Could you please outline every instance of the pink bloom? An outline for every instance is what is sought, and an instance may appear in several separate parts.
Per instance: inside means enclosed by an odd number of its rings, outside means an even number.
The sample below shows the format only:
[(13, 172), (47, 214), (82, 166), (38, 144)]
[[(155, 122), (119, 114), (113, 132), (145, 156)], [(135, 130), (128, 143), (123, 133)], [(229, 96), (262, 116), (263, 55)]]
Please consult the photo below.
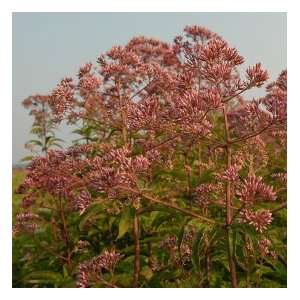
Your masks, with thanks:
[(223, 180), (230, 181), (234, 182), (234, 181), (238, 180), (239, 176), (238, 172), (240, 168), (237, 164), (233, 164), (235, 165), (232, 165), (222, 173), (219, 177), (219, 178)]
[(89, 92), (92, 92), (96, 90), (100, 87), (100, 83), (101, 83), (100, 79), (93, 75), (89, 74), (84, 76), (80, 79), (79, 86), (80, 88)]
[(96, 275), (101, 282), (102, 273), (102, 269), (110, 271), (113, 271), (116, 265), (119, 261), (121, 259), (121, 255), (113, 249), (114, 250), (105, 250), (98, 256), (89, 261), (84, 262), (79, 264), (77, 274), (77, 281), (76, 285), (80, 288), (87, 288), (91, 279)]
[(90, 204), (91, 202), (91, 197), (90, 193), (86, 190), (82, 190), (75, 198), (74, 200), (75, 208), (80, 211), (80, 214), (82, 214)]
[(87, 63), (85, 64), (81, 67), (80, 68), (78, 75), (79, 78), (81, 78), (87, 74), (89, 74), (92, 69), (92, 63)]
[(268, 256), (266, 255), (270, 254), (270, 252), (269, 248), (271, 245), (271, 241), (269, 239), (265, 238), (263, 239), (258, 241), (258, 249), (261, 255), (264, 256)]
[(249, 83), (247, 83), (251, 86), (255, 86), (260, 87), (268, 78), (269, 77), (267, 71), (264, 71), (262, 68), (261, 63), (257, 63), (255, 66), (251, 67), (249, 67), (246, 71)]
[(26, 196), (22, 199), (22, 200), (21, 206), (24, 208), (28, 208), (34, 204), (35, 202), (35, 200), (34, 195), (30, 194)]
[(277, 200), (276, 199), (276, 194), (273, 190), (273, 187), (269, 186), (262, 182), (262, 178), (260, 177), (252, 176), (248, 176), (244, 181), (242, 185), (240, 190), (237, 193), (240, 198), (240, 201), (246, 203), (253, 203), (258, 200), (273, 201)]
[(16, 215), (16, 222), (13, 228), (13, 234), (15, 235), (19, 233), (34, 233), (37, 228), (37, 224), (34, 222), (39, 218), (38, 215), (37, 215), (30, 212), (26, 212), (24, 213), (20, 213)]
[(217, 197), (220, 191), (220, 185), (216, 184), (206, 183), (201, 183), (195, 190), (195, 198), (196, 202), (199, 206), (204, 208), (206, 207), (210, 204), (211, 200)]
[(255, 230), (261, 233), (265, 230), (266, 230), (268, 225), (271, 224), (272, 220), (272, 213), (268, 210), (263, 210), (254, 212), (250, 210), (246, 209), (245, 209), (240, 212), (241, 221), (248, 224), (254, 226)]
[(79, 288), (87, 288), (89, 283), (89, 279), (88, 278), (89, 274), (89, 269), (87, 264), (83, 263), (82, 263), (78, 265), (77, 278), (76, 287)]
[(51, 97), (49, 103), (53, 111), (54, 115), (56, 115), (58, 120), (62, 118), (67, 111), (71, 110), (74, 106), (75, 101), (74, 100), (74, 87), (73, 80), (70, 78), (66, 78), (62, 80), (52, 92)]
[(150, 163), (148, 159), (142, 155), (139, 155), (135, 157), (133, 161), (133, 167), (134, 169), (137, 173), (145, 171), (149, 169), (150, 165)]
[(187, 36), (191, 37), (195, 40), (199, 39), (198, 38), (203, 41), (206, 40), (207, 40), (215, 36), (215, 34), (208, 29), (204, 27), (198, 26), (194, 25), (196, 26), (187, 26), (184, 28), (184, 32), (185, 32)]

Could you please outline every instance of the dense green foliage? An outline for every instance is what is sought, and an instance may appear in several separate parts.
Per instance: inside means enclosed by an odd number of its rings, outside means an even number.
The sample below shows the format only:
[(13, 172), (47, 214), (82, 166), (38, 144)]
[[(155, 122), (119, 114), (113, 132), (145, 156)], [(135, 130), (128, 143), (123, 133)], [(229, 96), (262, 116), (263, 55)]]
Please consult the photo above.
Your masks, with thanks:
[[(61, 227), (59, 215), (47, 208), (53, 204), (51, 197), (42, 200), (45, 207), (37, 209), (37, 213), (48, 225), (44, 226), (37, 231), (34, 237), (30, 234), (18, 236), (13, 239), (13, 287), (75, 287), (78, 263), (89, 259), (101, 253), (103, 249), (115, 247), (123, 256), (113, 275), (105, 274), (105, 279), (121, 287), (128, 287), (132, 285), (134, 255), (133, 237), (131, 233), (134, 209), (129, 207), (122, 210), (113, 203), (108, 203), (102, 199), (93, 204), (81, 215), (77, 213), (67, 213), (68, 230), (71, 237), (73, 253), (72, 264), (68, 265), (60, 260), (59, 256), (64, 254), (66, 250), (63, 241), (55, 238), (53, 234), (53, 223)], [(226, 250), (225, 229), (221, 226), (206, 225), (169, 208), (155, 205), (147, 207), (141, 216), (141, 272), (140, 287), (230, 287), (230, 280)], [(244, 226), (235, 225), (233, 240), (239, 282), (238, 287), (286, 287), (286, 209), (276, 211), (271, 227), (264, 235), (272, 241), (272, 248), (276, 253), (276, 257), (267, 256), (262, 257), (256, 248), (250, 255), (245, 247), (246, 241), (255, 248), (256, 243), (263, 237), (249, 226)], [(183, 170), (183, 159), (179, 157), (176, 165), (172, 170), (166, 171), (158, 169), (154, 175), (153, 184), (158, 195), (164, 196), (164, 190), (173, 190), (182, 194), (181, 204), (187, 208), (192, 197), (187, 191), (186, 177)], [(192, 251), (191, 258), (183, 266), (178, 260), (180, 247), (184, 233), (191, 229), (195, 232), (191, 247)], [(190, 174), (189, 182), (191, 189), (201, 183), (212, 179), (212, 174), (207, 170), (199, 176), (196, 166)], [(285, 156), (282, 152), (280, 156), (272, 156), (269, 162), (274, 172), (284, 171), (286, 160)], [(162, 246), (162, 241), (171, 235), (177, 237), (177, 248), (171, 250)], [(214, 219), (224, 218), (222, 210), (216, 206), (210, 210), (210, 217)], [(19, 185), (24, 177), (23, 172), (18, 171), (13, 174), (13, 188)], [(21, 199), (19, 195), (13, 195), (14, 216), (18, 212)], [(79, 240), (88, 242), (86, 247), (81, 250), (78, 246)], [(281, 194), (280, 202), (284, 202), (286, 196), (284, 190)], [(278, 203), (265, 205), (276, 209)], [(269, 183), (276, 184), (273, 179), (269, 177)], [(107, 286), (100, 282), (98, 286)], [(194, 159), (190, 153), (189, 160)], [(273, 153), (272, 147), (268, 150)], [(209, 262), (209, 270), (206, 269)]]

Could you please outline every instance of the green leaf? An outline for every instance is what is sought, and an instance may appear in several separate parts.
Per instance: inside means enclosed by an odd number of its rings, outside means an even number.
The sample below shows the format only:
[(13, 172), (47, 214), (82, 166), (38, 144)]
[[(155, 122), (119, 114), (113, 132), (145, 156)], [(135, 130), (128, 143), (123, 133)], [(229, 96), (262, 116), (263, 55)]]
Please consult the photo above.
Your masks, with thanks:
[(51, 146), (55, 146), (61, 149), (63, 149), (63, 148), (60, 144), (56, 143), (51, 143)]
[(178, 269), (170, 269), (172, 270), (167, 270), (156, 273), (153, 275), (149, 283), (149, 286), (157, 288), (163, 287), (163, 281), (167, 280), (173, 280), (180, 277), (182, 274), (182, 270)]
[(150, 280), (152, 278), (153, 274), (153, 272), (149, 266), (144, 266), (141, 272), (141, 275), (145, 277), (146, 280)]
[(160, 214), (153, 220), (152, 224), (153, 228), (157, 229), (158, 227), (164, 223), (169, 221), (173, 219), (174, 218), (174, 214)]
[(61, 274), (56, 272), (48, 271), (36, 271), (30, 273), (24, 277), (23, 276), (23, 281), (28, 283), (35, 284), (44, 284), (59, 285), (59, 284), (62, 280), (63, 279)]
[(80, 218), (79, 225), (79, 229), (82, 231), (87, 222), (98, 217), (104, 212), (103, 205), (99, 203), (94, 203), (90, 205), (81, 216)]
[(38, 211), (39, 216), (40, 216), (46, 220), (50, 220), (51, 218), (52, 213), (51, 209), (47, 208), (38, 208), (37, 213)]
[(192, 218), (187, 218), (182, 226), (178, 235), (178, 240), (177, 244), (179, 253), (180, 253), (181, 244), (183, 239), (184, 234), (186, 225), (188, 224), (191, 219)]
[(42, 148), (43, 145), (41, 141), (37, 140), (30, 140), (29, 139), (28, 144), (35, 144), (33, 145), (41, 146)]
[(127, 233), (132, 226), (134, 215), (134, 208), (130, 207), (127, 207), (122, 213), (119, 224), (119, 232), (117, 238), (118, 239), (119, 239), (125, 235), (125, 233)]
[(192, 248), (192, 263), (197, 272), (201, 271), (200, 270), (200, 247), (203, 240), (204, 234), (206, 228), (204, 224), (201, 229), (198, 232), (194, 241)]
[(31, 156), (26, 156), (21, 159), (21, 163), (22, 162), (33, 160), (31, 159), (35, 156), (29, 155)]

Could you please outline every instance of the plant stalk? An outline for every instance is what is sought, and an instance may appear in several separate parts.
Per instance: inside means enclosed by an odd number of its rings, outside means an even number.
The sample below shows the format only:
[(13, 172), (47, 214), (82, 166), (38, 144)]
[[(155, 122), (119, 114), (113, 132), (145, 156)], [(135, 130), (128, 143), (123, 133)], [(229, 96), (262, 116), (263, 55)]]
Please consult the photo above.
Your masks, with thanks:
[[(227, 249), (228, 259), (229, 265), (231, 281), (231, 284), (233, 288), (237, 287), (237, 279), (235, 262), (233, 257), (231, 239), (231, 224), (233, 212), (232, 205), (231, 184), (229, 180), (226, 185), (226, 227)], [(231, 165), (232, 150), (231, 148), (230, 141), (229, 126), (227, 116), (227, 111), (226, 106), (225, 104), (223, 110), (225, 130), (226, 148), (225, 146), (227, 161), (227, 167), (228, 169)]]
[(139, 216), (136, 211), (134, 218), (133, 226), (133, 230), (135, 246), (135, 250), (134, 267), (133, 286), (133, 287), (137, 288), (139, 284), (140, 270), (140, 239), (139, 241), (140, 235), (140, 221)]

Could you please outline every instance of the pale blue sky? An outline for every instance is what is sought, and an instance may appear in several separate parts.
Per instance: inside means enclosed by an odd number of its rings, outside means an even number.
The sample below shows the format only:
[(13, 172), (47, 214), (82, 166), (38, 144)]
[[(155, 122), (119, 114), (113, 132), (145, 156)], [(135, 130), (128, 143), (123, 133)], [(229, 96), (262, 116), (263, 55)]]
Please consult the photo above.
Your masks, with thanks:
[[(222, 36), (246, 58), (246, 66), (260, 61), (274, 80), (280, 71), (286, 67), (287, 46), (286, 41), (286, 13), (280, 13), (13, 13), (13, 97), (12, 101), (13, 109), (13, 163), (18, 163), (21, 158), (28, 154), (24, 148), (24, 143), (31, 138), (29, 134), (32, 120), (21, 105), (22, 100), (30, 95), (38, 93), (48, 93), (56, 84), (59, 80), (66, 76), (74, 76), (77, 72), (80, 65), (86, 62), (95, 62), (99, 55), (117, 44), (125, 44), (132, 36), (142, 35), (159, 38), (169, 42), (177, 35), (181, 33), (185, 25), (195, 24), (207, 27)], [(57, 135), (68, 141), (72, 140), (69, 127), (63, 127)], [(260, 95), (264, 91), (254, 91), (251, 95)]]

